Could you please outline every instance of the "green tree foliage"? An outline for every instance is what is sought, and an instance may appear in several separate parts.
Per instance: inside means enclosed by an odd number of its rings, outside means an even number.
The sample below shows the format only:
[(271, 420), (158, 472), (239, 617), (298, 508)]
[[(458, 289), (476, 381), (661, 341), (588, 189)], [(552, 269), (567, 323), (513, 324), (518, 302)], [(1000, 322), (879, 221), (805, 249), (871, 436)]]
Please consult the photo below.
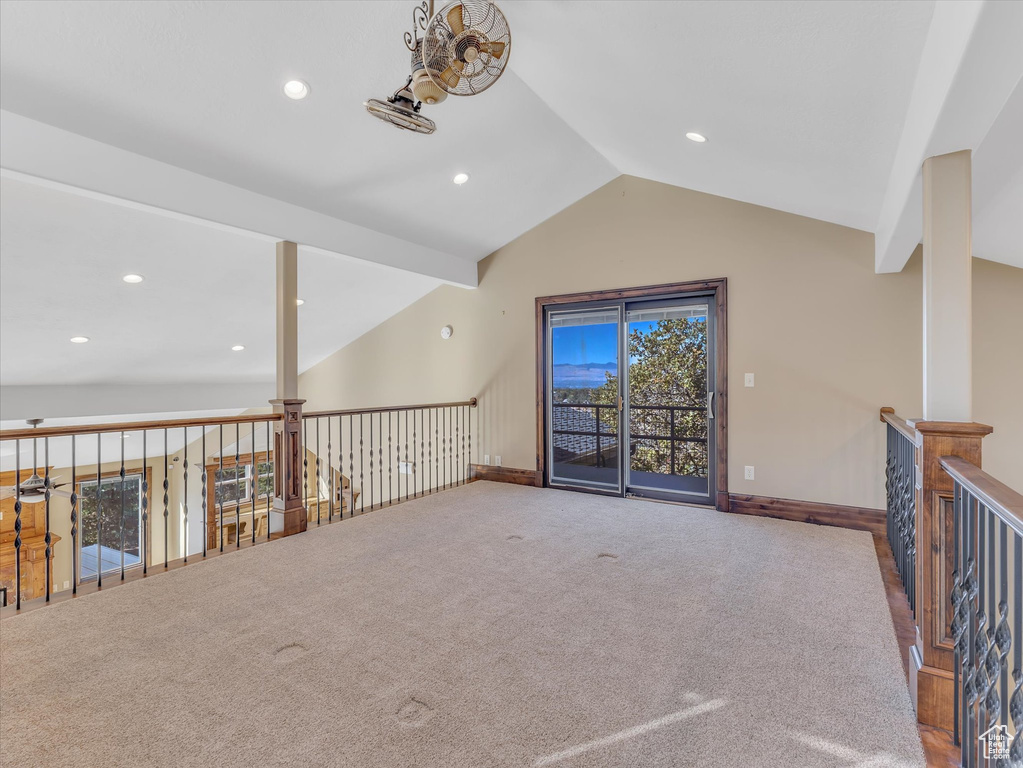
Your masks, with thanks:
[(81, 546), (99, 545), (120, 552), (123, 532), (124, 552), (140, 557), (140, 523), (141, 475), (127, 475), (123, 481), (118, 477), (103, 478), (100, 486), (99, 515), (97, 515), (96, 481), (82, 482), (80, 491), (81, 529)]
[[(707, 323), (705, 319), (663, 319), (644, 332), (633, 330), (629, 335), (629, 376), (630, 430), (632, 441), (631, 470), (671, 473), (671, 441), (654, 437), (707, 438)], [(708, 472), (707, 442), (676, 442), (674, 474), (706, 477)], [(595, 393), (594, 402), (614, 402), (618, 391), (618, 377), (608, 372), (604, 385)], [(645, 406), (695, 408), (699, 410), (656, 410)], [(602, 418), (610, 429), (616, 414), (602, 414)]]

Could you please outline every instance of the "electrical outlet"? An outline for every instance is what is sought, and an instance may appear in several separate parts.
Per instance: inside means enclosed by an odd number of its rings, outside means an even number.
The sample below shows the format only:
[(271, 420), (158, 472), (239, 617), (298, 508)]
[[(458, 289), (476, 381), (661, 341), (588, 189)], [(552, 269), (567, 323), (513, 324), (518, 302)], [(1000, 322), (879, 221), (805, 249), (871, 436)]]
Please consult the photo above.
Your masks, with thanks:
[(68, 581), (64, 581), (63, 584), (63, 589), (66, 590), (70, 588), (70, 582)]
[(490, 455), (485, 453), (484, 458), (484, 462), (483, 460), (484, 465), (489, 465), (490, 463)]
[(745, 466), (744, 478), (747, 480), (755, 480), (755, 468), (752, 466)]
[(502, 464), (502, 457), (498, 454), (495, 458), (495, 465), (497, 466), (501, 466)]
[(744, 381), (745, 387), (752, 388), (755, 386), (755, 378), (754, 373), (745, 373)]

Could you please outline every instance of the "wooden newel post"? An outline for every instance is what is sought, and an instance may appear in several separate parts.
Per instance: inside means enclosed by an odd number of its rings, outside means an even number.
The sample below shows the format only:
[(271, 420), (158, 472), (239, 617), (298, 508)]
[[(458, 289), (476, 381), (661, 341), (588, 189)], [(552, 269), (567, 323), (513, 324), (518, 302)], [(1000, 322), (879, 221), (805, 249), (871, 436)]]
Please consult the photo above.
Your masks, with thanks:
[(286, 536), (306, 531), (307, 523), (301, 487), (303, 449), (301, 437), (303, 399), (277, 399), (271, 401), (275, 412), (283, 414), (283, 419), (276, 422), (274, 438), (274, 486), (275, 492), (273, 510), (277, 519), (271, 530)]
[(912, 649), (909, 667), (911, 692), (914, 698), (919, 722), (951, 731), (954, 717), (954, 646), (950, 629), (952, 576), (954, 553), (953, 481), (939, 464), (941, 456), (959, 456), (980, 467), (982, 438), (993, 431), (991, 426), (970, 422), (958, 422), (911, 420), (906, 423), (917, 430), (915, 455), (916, 475), (916, 516), (917, 642)]

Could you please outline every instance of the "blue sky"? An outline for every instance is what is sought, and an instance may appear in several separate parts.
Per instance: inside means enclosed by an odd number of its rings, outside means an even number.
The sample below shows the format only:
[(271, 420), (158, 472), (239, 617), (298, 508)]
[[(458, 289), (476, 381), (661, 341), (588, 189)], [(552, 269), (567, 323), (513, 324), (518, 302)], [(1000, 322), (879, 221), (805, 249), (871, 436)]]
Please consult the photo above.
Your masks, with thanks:
[[(594, 325), (560, 327), (552, 329), (554, 365), (580, 365), (588, 363), (600, 363), (615, 362), (617, 358), (617, 325), (612, 323)], [(655, 321), (630, 323), (630, 331), (647, 332), (656, 325)]]

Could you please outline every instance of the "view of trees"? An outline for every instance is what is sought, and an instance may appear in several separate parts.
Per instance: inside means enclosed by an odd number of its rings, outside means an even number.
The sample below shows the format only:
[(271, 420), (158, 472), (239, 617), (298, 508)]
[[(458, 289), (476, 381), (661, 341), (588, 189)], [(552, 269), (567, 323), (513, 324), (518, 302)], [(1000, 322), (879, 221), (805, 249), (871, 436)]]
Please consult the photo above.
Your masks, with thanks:
[(140, 531), (141, 475), (126, 475), (123, 484), (119, 477), (103, 478), (100, 487), (99, 514), (97, 514), (96, 481), (81, 483), (80, 499), (81, 543), (84, 548), (98, 543), (103, 547), (116, 551), (121, 551), (122, 533), (121, 526), (123, 525), (124, 553), (140, 557)]
[[(703, 477), (708, 475), (707, 442), (683, 442), (677, 438), (707, 438), (707, 350), (707, 323), (705, 318), (662, 319), (642, 330), (631, 330), (629, 337), (629, 372), (630, 432), (632, 440), (631, 470), (671, 474), (672, 441), (666, 438), (674, 437), (674, 474)], [(555, 402), (616, 403), (618, 394), (618, 377), (608, 372), (604, 383), (600, 388), (555, 389)], [(616, 428), (617, 413), (601, 409), (601, 422), (610, 432)], [(696, 409), (669, 411), (665, 407)], [(662, 409), (644, 408), (656, 405)]]

